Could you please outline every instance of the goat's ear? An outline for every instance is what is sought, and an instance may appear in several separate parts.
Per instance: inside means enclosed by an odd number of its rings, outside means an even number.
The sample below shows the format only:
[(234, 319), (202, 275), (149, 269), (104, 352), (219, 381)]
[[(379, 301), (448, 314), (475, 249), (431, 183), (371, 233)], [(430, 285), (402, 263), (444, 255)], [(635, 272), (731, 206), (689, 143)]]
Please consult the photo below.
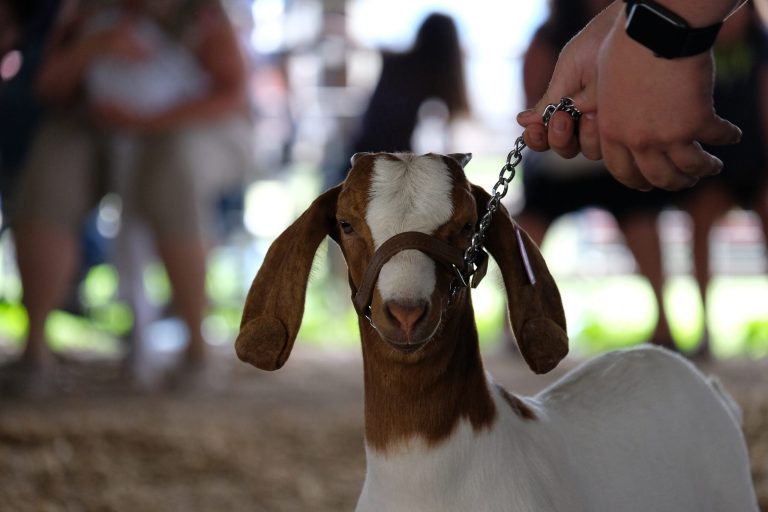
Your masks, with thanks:
[(472, 153), (453, 153), (446, 156), (452, 158), (458, 162), (461, 166), (463, 168), (470, 162), (472, 157)]
[(290, 354), (302, 320), (307, 283), (316, 249), (327, 234), (338, 240), (335, 215), (337, 200), (341, 185), (329, 190), (316, 199), (304, 213), (273, 242), (252, 284), (246, 299), (239, 333), (235, 345), (237, 354), (240, 359), (264, 370), (274, 370), (283, 366)]
[(352, 166), (354, 166), (358, 159), (364, 156), (372, 154), (373, 153), (367, 152), (359, 152), (354, 154), (353, 154), (350, 160), (351, 167)]
[[(568, 341), (565, 316), (558, 288), (537, 246), (521, 228), (514, 223), (505, 208), (500, 207), (494, 215), (485, 240), (485, 246), (498, 264), (502, 273), (507, 294), (510, 321), (520, 350), (529, 367), (536, 373), (545, 373), (555, 368), (568, 352)], [(479, 216), (484, 214), (490, 195), (480, 187), (473, 185), (472, 189), (476, 200)], [(527, 266), (535, 278), (535, 283), (531, 283)], [(525, 246), (526, 257), (519, 245)]]

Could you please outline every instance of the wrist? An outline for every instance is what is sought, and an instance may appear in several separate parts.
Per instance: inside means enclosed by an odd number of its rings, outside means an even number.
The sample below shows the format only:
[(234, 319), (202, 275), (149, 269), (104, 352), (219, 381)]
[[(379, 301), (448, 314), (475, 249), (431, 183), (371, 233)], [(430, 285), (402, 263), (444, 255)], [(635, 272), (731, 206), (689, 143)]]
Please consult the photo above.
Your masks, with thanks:
[(660, 4), (681, 16), (693, 27), (706, 27), (723, 21), (742, 1), (704, 0), (699, 0), (692, 2), (689, 0), (655, 0)]
[(638, 66), (645, 66), (650, 74), (654, 75), (658, 79), (663, 80), (665, 74), (672, 74), (709, 66), (713, 58), (711, 50), (693, 56), (671, 59), (661, 58), (652, 51), (627, 35), (625, 28), (626, 18), (623, 13), (617, 20), (608, 37), (601, 46), (601, 51), (607, 46), (612, 46), (621, 57), (621, 61), (631, 62)]
[(652, 51), (655, 56), (667, 59), (676, 59), (709, 53), (723, 23), (719, 22), (705, 26), (693, 26), (690, 21), (657, 0), (623, 0), (626, 7), (621, 17), (625, 20), (624, 29), (628, 37)]

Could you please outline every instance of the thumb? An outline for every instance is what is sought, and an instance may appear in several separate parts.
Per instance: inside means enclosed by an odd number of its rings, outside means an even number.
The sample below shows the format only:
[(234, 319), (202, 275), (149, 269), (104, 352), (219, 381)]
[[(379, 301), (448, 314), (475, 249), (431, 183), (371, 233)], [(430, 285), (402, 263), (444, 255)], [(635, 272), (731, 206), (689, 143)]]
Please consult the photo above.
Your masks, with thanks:
[(742, 133), (739, 127), (713, 113), (712, 119), (708, 122), (703, 124), (696, 137), (696, 140), (703, 144), (716, 145), (727, 145), (739, 143)]
[(517, 116), (517, 123), (526, 128), (533, 124), (542, 124), (543, 120), (543, 117), (546, 107), (551, 104), (557, 104), (563, 96), (551, 93), (552, 89), (551, 84), (544, 95), (539, 100), (534, 107), (521, 112)]
[(596, 112), (597, 107), (596, 102), (596, 87), (594, 83), (590, 83), (585, 89), (580, 90), (573, 94), (553, 97), (549, 94), (545, 94), (537, 103), (535, 107), (523, 111), (518, 114), (516, 119), (519, 125), (525, 128), (529, 128), (535, 124), (543, 124), (543, 116), (548, 105), (553, 104), (558, 104), (564, 96), (571, 98), (575, 107), (583, 114), (592, 112)]

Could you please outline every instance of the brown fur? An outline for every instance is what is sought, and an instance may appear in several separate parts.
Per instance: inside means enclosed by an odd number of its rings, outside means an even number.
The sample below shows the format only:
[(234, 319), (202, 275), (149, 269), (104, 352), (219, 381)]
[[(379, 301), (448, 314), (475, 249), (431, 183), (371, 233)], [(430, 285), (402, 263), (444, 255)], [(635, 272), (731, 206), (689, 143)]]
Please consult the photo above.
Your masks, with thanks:
[(338, 240), (338, 230), (334, 214), (340, 187), (335, 187), (322, 195), (312, 203), (309, 209), (272, 244), (259, 271), (252, 284), (247, 297), (241, 323), (240, 331), (235, 344), (239, 358), (265, 370), (274, 370), (282, 367), (289, 355), (298, 332), (303, 314), (305, 293), (315, 251), (327, 234)]
[(369, 324), (361, 322), (365, 383), (365, 422), (366, 440), (373, 449), (384, 451), (389, 446), (417, 437), (432, 445), (439, 443), (450, 435), (460, 420), (467, 419), (475, 430), (489, 428), (495, 420), (496, 411), (486, 383), (478, 346), (473, 314), (470, 308), (462, 307), (467, 299), (463, 299), (443, 330), (416, 354), (400, 354), (383, 342)]
[[(497, 413), (484, 375), (469, 291), (461, 290), (451, 305), (447, 305), (448, 290), (453, 274), (441, 268), (437, 273), (437, 283), (430, 305), (442, 320), (438, 333), (419, 351), (408, 354), (397, 350), (383, 340), (366, 319), (360, 318), (365, 385), (366, 440), (371, 448), (379, 450), (415, 437), (434, 445), (445, 439), (462, 419), (467, 419), (476, 431), (493, 425)], [(306, 284), (314, 252), (326, 233), (339, 243), (348, 265), (350, 284), (356, 290), (374, 252), (372, 237), (365, 220), (372, 167), (376, 158), (397, 158), (386, 154), (364, 154), (353, 160), (353, 169), (344, 183), (320, 196), (301, 217), (275, 241), (255, 279), (247, 299), (236, 347), (239, 358), (263, 369), (272, 370), (281, 367), (288, 357), (301, 321)], [(564, 316), (557, 289), (535, 245), (526, 236), (526, 244), (538, 281), (534, 287), (528, 283), (514, 235), (512, 221), (502, 209), (495, 214), (486, 242), (489, 251), (499, 263), (507, 290), (512, 325), (524, 356), (534, 371), (541, 372), (550, 370), (567, 352)], [(469, 159), (437, 156), (444, 161), (454, 175), (454, 217), (433, 234), (441, 240), (463, 249), (469, 245), (470, 236), (462, 227), (468, 222), (474, 224), (487, 203), (489, 194), (467, 182), (461, 167)], [(373, 317), (380, 329), (388, 328), (379, 294), (375, 291), (372, 303)], [(507, 394), (505, 398), (521, 417), (534, 420), (535, 414), (524, 403)], [(355, 232), (342, 235), (336, 220), (349, 221)]]
[[(499, 265), (504, 281), (508, 299), (509, 317), (518, 346), (526, 362), (535, 373), (548, 373), (568, 354), (568, 339), (566, 331), (566, 321), (558, 288), (538, 248), (526, 233), (520, 229), (531, 265), (537, 280), (535, 284), (531, 284), (525, 271), (515, 233), (515, 225), (505, 208), (501, 207), (493, 217), (491, 226), (485, 241), (485, 247)], [(479, 208), (484, 208), (490, 198), (489, 193), (475, 185), (471, 185)]]

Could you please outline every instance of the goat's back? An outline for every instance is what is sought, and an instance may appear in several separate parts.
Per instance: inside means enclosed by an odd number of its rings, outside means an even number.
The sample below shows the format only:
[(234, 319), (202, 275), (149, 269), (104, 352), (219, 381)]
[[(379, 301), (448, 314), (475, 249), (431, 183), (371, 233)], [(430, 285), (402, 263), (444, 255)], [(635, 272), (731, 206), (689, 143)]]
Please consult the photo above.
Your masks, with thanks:
[(733, 511), (758, 511), (749, 471), (749, 463), (737, 406), (723, 390), (681, 357), (663, 349), (645, 347), (609, 353), (585, 364), (534, 398), (554, 430), (562, 433), (566, 459), (591, 511), (720, 512)]

